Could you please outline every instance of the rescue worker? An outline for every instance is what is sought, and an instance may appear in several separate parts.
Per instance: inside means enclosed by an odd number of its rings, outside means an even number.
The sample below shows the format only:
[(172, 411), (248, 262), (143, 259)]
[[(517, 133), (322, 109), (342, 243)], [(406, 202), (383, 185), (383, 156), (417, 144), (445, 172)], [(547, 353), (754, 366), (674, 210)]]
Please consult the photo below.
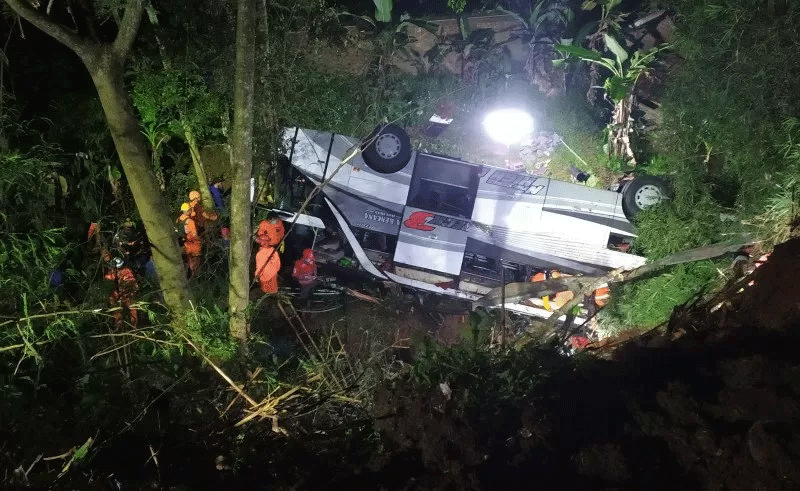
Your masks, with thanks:
[(136, 328), (138, 321), (138, 312), (136, 308), (132, 307), (135, 298), (139, 293), (138, 283), (132, 270), (126, 266), (121, 258), (116, 257), (111, 260), (111, 270), (103, 277), (114, 282), (114, 286), (109, 296), (109, 301), (112, 306), (117, 306), (121, 307), (113, 312), (116, 328), (122, 328), (123, 311), (127, 310), (130, 324)]
[(206, 210), (202, 204), (200, 192), (196, 190), (192, 190), (189, 194), (190, 217), (194, 220), (199, 235), (203, 234), (206, 228), (206, 221), (216, 221), (218, 218), (217, 212)]
[(295, 261), (292, 276), (300, 285), (300, 300), (306, 300), (309, 298), (311, 292), (316, 285), (317, 281), (317, 268), (312, 250), (308, 248), (304, 250), (301, 258)]
[(269, 245), (262, 245), (256, 256), (256, 263), (255, 276), (258, 280), (263, 293), (277, 293), (278, 289), (278, 285), (277, 276), (281, 266), (280, 258), (277, 250), (273, 247)]
[(276, 213), (272, 212), (265, 218), (267, 219), (260, 221), (257, 233), (256, 241), (261, 247), (266, 246), (270, 246), (274, 247), (281, 243), (285, 233), (283, 222), (280, 219)]
[(284, 225), (276, 213), (272, 212), (266, 218), (260, 222), (256, 236), (256, 242), (259, 244), (260, 248), (256, 256), (256, 265), (255, 276), (259, 281), (261, 288), (264, 293), (277, 293), (278, 289), (277, 275), (281, 266), (279, 253), (276, 248), (281, 242), (284, 236)]
[(224, 209), (224, 200), (223, 195), (224, 195), (222, 187), (223, 183), (222, 179), (215, 179), (209, 186), (209, 190), (213, 199), (216, 210), (223, 211)]
[(199, 268), (201, 262), (202, 248), (202, 240), (200, 236), (196, 221), (191, 215), (191, 206), (187, 203), (182, 203), (181, 208), (182, 216), (178, 219), (184, 223), (184, 251), (186, 255), (190, 275), (194, 276)]

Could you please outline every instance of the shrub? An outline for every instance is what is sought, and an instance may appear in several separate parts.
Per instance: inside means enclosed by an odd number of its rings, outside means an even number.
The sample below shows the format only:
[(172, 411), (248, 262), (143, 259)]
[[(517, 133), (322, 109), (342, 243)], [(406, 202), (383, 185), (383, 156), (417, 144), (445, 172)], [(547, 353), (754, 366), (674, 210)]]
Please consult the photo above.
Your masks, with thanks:
[(700, 292), (712, 287), (721, 277), (720, 268), (724, 267), (723, 263), (711, 261), (699, 261), (699, 262), (677, 265), (657, 276), (613, 287), (611, 301), (598, 315), (599, 323), (605, 334), (614, 334), (622, 328), (647, 329), (657, 326), (667, 321), (673, 312), (674, 307), (689, 302)]
[(779, 151), (784, 135), (780, 125), (800, 107), (800, 93), (796, 89), (796, 81), (800, 75), (800, 60), (795, 54), (800, 46), (800, 5), (785, 1), (782, 8), (771, 2), (757, 3), (735, 0), (721, 4), (710, 0), (698, 1), (681, 0), (676, 7), (676, 51), (684, 58), (672, 75), (663, 103), (663, 123), (655, 142), (661, 152), (675, 156), (675, 172), (682, 173), (688, 171), (709, 189), (710, 194), (721, 203), (735, 205), (740, 216), (747, 217), (760, 213), (769, 197), (776, 191), (767, 175), (786, 170), (788, 163)]

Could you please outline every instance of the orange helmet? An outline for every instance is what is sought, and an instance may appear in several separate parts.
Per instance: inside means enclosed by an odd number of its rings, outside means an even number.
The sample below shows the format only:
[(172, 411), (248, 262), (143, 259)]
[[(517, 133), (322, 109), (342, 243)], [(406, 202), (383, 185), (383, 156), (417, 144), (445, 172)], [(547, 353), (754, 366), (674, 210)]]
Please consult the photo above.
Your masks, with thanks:
[(194, 190), (189, 193), (189, 197), (190, 201), (200, 200), (201, 196), (199, 192), (200, 191)]

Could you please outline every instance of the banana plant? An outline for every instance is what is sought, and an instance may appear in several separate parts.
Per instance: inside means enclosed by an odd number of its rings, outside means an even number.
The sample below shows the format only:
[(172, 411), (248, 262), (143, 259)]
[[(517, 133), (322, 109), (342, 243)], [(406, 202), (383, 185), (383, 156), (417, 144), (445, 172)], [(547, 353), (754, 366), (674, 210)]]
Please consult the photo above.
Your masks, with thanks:
[(569, 8), (558, 3), (551, 3), (544, 0), (540, 0), (530, 11), (526, 18), (512, 11), (499, 7), (497, 9), (502, 12), (515, 18), (523, 24), (527, 34), (533, 40), (545, 37), (550, 37), (553, 30), (559, 31), (564, 29), (574, 17), (574, 12)]
[(380, 22), (388, 23), (391, 22), (391, 15), (393, 4), (392, 0), (372, 0), (376, 7), (375, 14), (375, 19)]
[(563, 44), (556, 45), (555, 49), (565, 55), (563, 59), (553, 60), (556, 66), (573, 61), (583, 61), (606, 68), (612, 74), (604, 80), (602, 87), (615, 107), (608, 129), (609, 140), (608, 149), (609, 156), (621, 159), (635, 166), (636, 160), (630, 141), (632, 130), (631, 110), (635, 104), (634, 88), (641, 75), (651, 68), (658, 53), (670, 47), (667, 43), (645, 51), (637, 51), (631, 56), (615, 38), (603, 32), (604, 43), (615, 58), (609, 58), (600, 53), (579, 46)]
[(539, 87), (540, 91), (547, 95), (554, 95), (565, 91), (565, 71), (559, 67), (555, 66), (552, 62), (557, 56), (553, 48), (560, 40), (564, 32), (574, 17), (574, 12), (568, 7), (558, 2), (549, 2), (545, 0), (540, 0), (529, 12), (526, 17), (498, 6), (498, 10), (517, 19), (524, 26), (522, 31), (519, 35), (523, 42), (528, 42), (528, 54), (525, 67), (530, 83)]

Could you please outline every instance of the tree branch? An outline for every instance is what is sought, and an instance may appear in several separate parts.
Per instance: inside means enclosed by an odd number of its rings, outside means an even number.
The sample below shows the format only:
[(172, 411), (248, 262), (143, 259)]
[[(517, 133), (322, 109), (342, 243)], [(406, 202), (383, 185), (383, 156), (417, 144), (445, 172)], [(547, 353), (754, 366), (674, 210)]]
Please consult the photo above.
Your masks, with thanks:
[(5, 0), (9, 7), (26, 20), (36, 27), (73, 51), (85, 62), (90, 59), (93, 53), (93, 45), (74, 31), (54, 21), (34, 8), (30, 3), (24, 0)]
[(129, 0), (121, 22), (118, 27), (118, 33), (112, 48), (114, 54), (118, 60), (125, 60), (129, 52), (136, 37), (145, 7), (145, 0)]

